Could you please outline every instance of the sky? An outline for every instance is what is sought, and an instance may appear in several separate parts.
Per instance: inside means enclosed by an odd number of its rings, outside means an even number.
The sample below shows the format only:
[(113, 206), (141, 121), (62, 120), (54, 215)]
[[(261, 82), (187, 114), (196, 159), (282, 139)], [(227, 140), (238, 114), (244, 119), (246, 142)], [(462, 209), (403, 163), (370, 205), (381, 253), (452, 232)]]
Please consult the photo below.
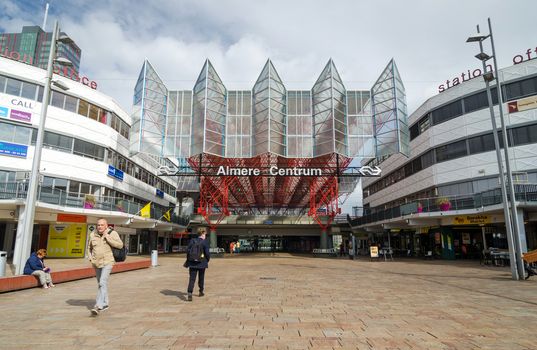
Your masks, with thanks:
[[(271, 59), (288, 89), (310, 89), (329, 59), (333, 59), (347, 89), (370, 89), (390, 59), (394, 58), (405, 85), (409, 114), (428, 98), (438, 93), (438, 86), (468, 70), (480, 67), (480, 62), (473, 57), (478, 51), (478, 44), (464, 42), (469, 35), (476, 33), (476, 25), (487, 31), (487, 17), (491, 17), (499, 67), (511, 66), (513, 57), (537, 46), (537, 22), (534, 17), (537, 10), (537, 1), (531, 0), (471, 0), (412, 0), (398, 1), (324, 0), (147, 0), (51, 0), (46, 30), (51, 31), (55, 19), (60, 21), (61, 30), (71, 36), (82, 50), (81, 72), (97, 82), (99, 90), (113, 97), (129, 113), (131, 108), (133, 89), (144, 59), (149, 60), (170, 89), (192, 89), (206, 58), (210, 60), (228, 89), (251, 89), (267, 59)], [(17, 32), (25, 25), (42, 25), (46, 0), (1, 0), (0, 5), (0, 32)]]
[[(481, 68), (481, 63), (473, 57), (479, 50), (477, 43), (465, 43), (467, 37), (477, 32), (476, 25), (480, 25), (482, 32), (488, 32), (487, 17), (491, 18), (499, 68), (512, 65), (514, 55), (524, 55), (528, 49), (537, 50), (537, 0), (407, 0), (403, 1), (375, 0), (147, 0), (51, 0), (46, 30), (51, 31), (55, 20), (59, 20), (60, 26), (82, 49), (81, 74), (97, 82), (99, 90), (111, 96), (129, 113), (132, 106), (133, 90), (145, 57), (149, 60), (169, 89), (192, 89), (206, 59), (210, 60), (228, 89), (251, 89), (268, 58), (272, 60), (287, 89), (310, 89), (328, 61), (332, 57), (347, 89), (370, 89), (389, 61), (394, 58), (405, 85), (409, 115), (438, 91), (438, 86), (470, 69)], [(23, 25), (42, 25), (46, 0), (1, 0), (0, 5), (0, 32), (20, 32)]]

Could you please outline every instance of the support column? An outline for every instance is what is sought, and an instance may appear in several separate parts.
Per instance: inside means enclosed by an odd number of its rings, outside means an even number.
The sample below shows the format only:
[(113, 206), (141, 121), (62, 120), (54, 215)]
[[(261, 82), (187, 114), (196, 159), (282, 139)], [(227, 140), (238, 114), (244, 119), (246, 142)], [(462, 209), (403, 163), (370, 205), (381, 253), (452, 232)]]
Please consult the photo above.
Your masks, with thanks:
[(6, 251), (8, 255), (8, 257), (12, 257), (13, 253), (12, 248), (16, 233), (16, 228), (14, 223), (6, 223), (5, 234), (4, 242), (3, 246), (1, 250)]
[(210, 231), (210, 248), (217, 248), (217, 241), (216, 228), (211, 228)]
[(526, 235), (524, 223), (524, 210), (520, 208), (517, 208), (517, 214), (515, 219), (518, 221), (519, 232), (519, 236), (515, 238), (520, 245), (520, 250), (522, 253), (526, 253), (528, 251)]
[(328, 235), (327, 228), (321, 228), (320, 244), (320, 248), (323, 249), (327, 249), (328, 247)]

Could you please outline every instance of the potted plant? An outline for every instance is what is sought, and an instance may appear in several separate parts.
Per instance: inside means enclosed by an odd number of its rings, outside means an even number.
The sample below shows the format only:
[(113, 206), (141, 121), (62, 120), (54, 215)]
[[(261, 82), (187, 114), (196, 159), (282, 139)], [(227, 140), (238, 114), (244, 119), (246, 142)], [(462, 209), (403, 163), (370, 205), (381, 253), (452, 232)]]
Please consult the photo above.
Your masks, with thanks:
[(439, 197), (436, 202), (439, 207), (441, 211), (446, 211), (450, 210), (451, 206), (451, 202), (450, 202), (449, 198), (445, 197)]

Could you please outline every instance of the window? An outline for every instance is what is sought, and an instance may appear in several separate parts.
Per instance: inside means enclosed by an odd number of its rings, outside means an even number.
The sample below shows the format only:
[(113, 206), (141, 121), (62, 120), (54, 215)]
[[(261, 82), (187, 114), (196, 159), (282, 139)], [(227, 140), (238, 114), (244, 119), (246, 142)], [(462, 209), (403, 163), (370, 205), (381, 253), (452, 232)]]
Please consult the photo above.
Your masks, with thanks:
[(462, 115), (462, 104), (460, 99), (456, 101), (432, 111), (431, 114), (433, 122), (433, 126), (444, 122), (459, 116)]
[(6, 93), (11, 95), (20, 96), (20, 92), (22, 84), (22, 82), (18, 80), (11, 78), (7, 79)]
[(461, 157), (467, 155), (467, 151), (466, 140), (463, 140), (446, 145), (435, 148), (437, 162), (441, 162)]
[[(35, 100), (36, 96), (37, 85), (25, 82), (24, 82), (22, 87), (21, 96), (22, 97), (33, 100)], [(0, 84), (0, 91), (2, 90), (1, 87), (1, 81)]]
[(86, 117), (88, 116), (89, 104), (87, 101), (80, 99), (82, 100), (79, 100), (78, 114), (82, 115), (82, 116)]
[(0, 76), (0, 93), (3, 93), (5, 89), (5, 86), (7, 78), (6, 78), (2, 76)]
[(56, 107), (63, 109), (64, 108), (65, 94), (61, 93), (57, 91), (52, 91), (52, 93), (50, 105)]
[(507, 84), (504, 84), (505, 101), (509, 101), (518, 99), (522, 97), (533, 95), (537, 94), (537, 76), (532, 78)]
[(73, 152), (74, 154), (83, 156), (95, 159), (100, 161), (104, 160), (104, 147), (81, 140), (75, 138), (74, 144), (74, 148)]
[(30, 137), (32, 132), (32, 128), (23, 126), (0, 122), (0, 141), (19, 143), (18, 144), (30, 145)]
[(64, 109), (68, 111), (76, 113), (77, 111), (77, 109), (78, 99), (72, 96), (66, 95), (65, 104)]
[(89, 118), (97, 121), (98, 120), (99, 112), (99, 108), (97, 106), (93, 105), (90, 104)]
[(72, 152), (73, 144), (73, 138), (66, 136), (50, 132), (45, 132), (45, 138), (44, 136), (43, 146), (62, 151)]
[(469, 148), (469, 153), (472, 154), (487, 152), (495, 149), (494, 142), (493, 134), (489, 132), (489, 134), (477, 136), (478, 137), (473, 137), (468, 140)]

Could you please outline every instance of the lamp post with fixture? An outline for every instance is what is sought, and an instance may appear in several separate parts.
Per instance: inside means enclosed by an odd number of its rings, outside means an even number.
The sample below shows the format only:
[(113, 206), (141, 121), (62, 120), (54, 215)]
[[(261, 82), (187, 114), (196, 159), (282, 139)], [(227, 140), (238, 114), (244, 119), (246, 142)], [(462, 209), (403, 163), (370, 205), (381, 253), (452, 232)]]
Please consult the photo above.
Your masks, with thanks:
[(53, 65), (55, 62), (62, 65), (73, 65), (68, 59), (62, 57), (56, 58), (57, 43), (67, 43), (73, 41), (65, 35), (59, 36), (59, 24), (56, 20), (52, 34), (47, 67), (47, 75), (45, 81), (43, 98), (39, 123), (37, 133), (37, 138), (35, 146), (31, 172), (29, 182), (28, 192), (17, 230), (13, 261), (17, 275), (23, 274), (24, 266), (30, 254), (33, 231), (37, 195), (39, 184), (39, 170), (43, 144), (45, 129), (45, 122), (47, 114), (48, 105), (50, 100), (51, 83), (63, 90), (68, 90), (67, 86), (59, 81), (53, 81)]
[[(498, 74), (497, 63), (490, 19), (488, 17), (489, 35), (480, 34), (479, 26), (477, 26), (477, 34), (468, 38), (466, 42), (479, 42), (481, 52), (474, 56), (482, 62), (483, 70), (483, 77), (485, 82), (492, 125), (495, 148), (497, 158), (501, 189), (505, 223), (507, 234), (511, 270), (513, 279), (517, 280), (524, 279), (524, 266), (522, 260), (521, 246), (517, 216), (516, 202), (508, 148), (509, 146), (503, 112), (503, 105), (501, 91), (501, 87)], [(499, 114), (502, 132), (502, 137), (507, 174), (507, 186), (509, 186), (509, 192), (507, 190), (503, 167), (503, 162), (500, 147), (496, 121), (492, 99), (490, 84), (496, 78), (496, 86), (498, 98)], [(483, 51), (483, 40), (490, 38), (492, 53), (491, 57)], [(494, 68), (494, 72), (486, 72), (486, 62), (493, 57)], [(507, 191), (511, 204), (511, 214), (509, 211), (509, 202), (507, 198)]]

